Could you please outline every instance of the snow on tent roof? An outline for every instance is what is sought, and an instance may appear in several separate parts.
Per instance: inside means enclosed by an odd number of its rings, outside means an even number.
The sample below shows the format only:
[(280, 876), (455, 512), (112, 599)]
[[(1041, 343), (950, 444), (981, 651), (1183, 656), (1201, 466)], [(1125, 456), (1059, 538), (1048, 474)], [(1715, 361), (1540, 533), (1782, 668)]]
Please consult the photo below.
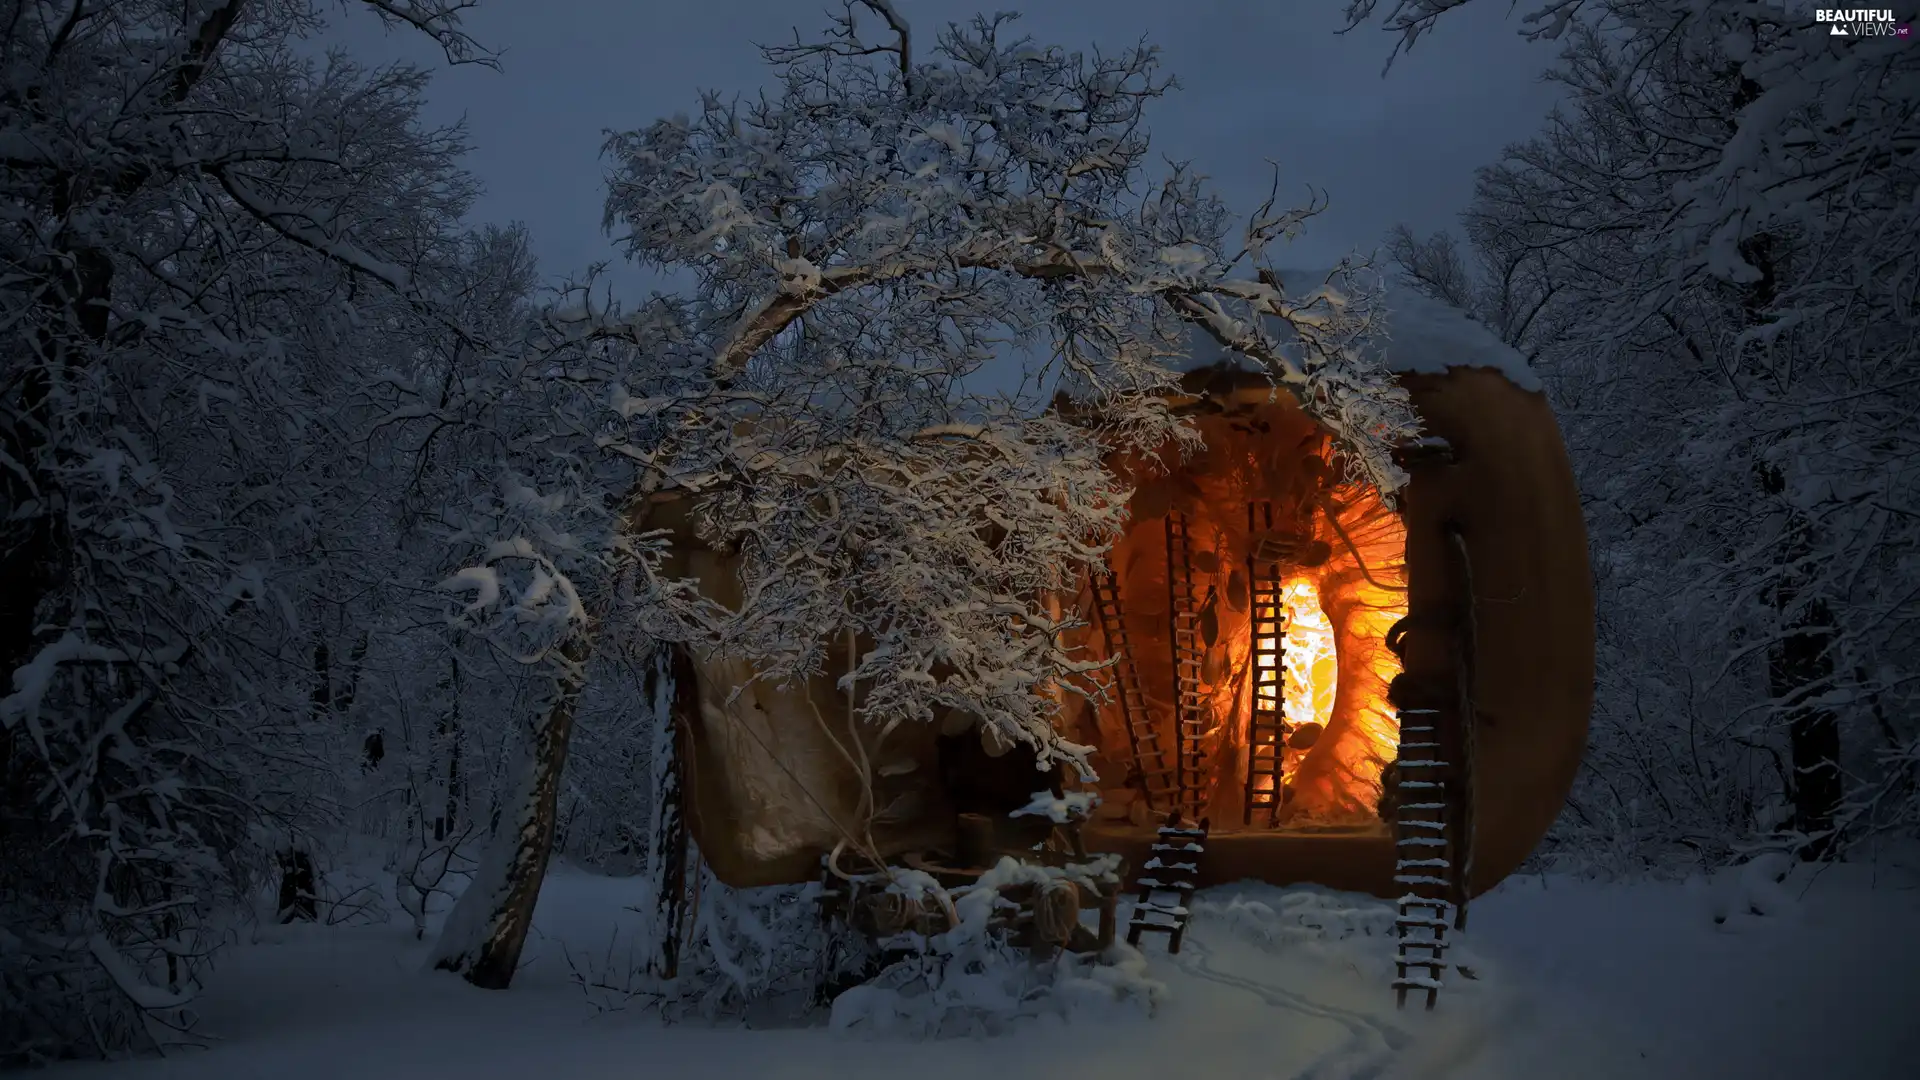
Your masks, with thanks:
[[(1407, 286), (1389, 281), (1379, 287), (1383, 339), (1373, 346), (1388, 369), (1397, 372), (1438, 374), (1452, 368), (1476, 367), (1495, 370), (1522, 389), (1538, 392), (1543, 386), (1521, 353), (1501, 341), (1492, 331), (1453, 306), (1428, 297)], [(1281, 285), (1290, 298), (1305, 299), (1321, 291), (1338, 295), (1338, 286), (1329, 282), (1329, 272), (1297, 271), (1280, 271)], [(1223, 362), (1221, 346), (1197, 327), (1188, 368), (1202, 368)]]

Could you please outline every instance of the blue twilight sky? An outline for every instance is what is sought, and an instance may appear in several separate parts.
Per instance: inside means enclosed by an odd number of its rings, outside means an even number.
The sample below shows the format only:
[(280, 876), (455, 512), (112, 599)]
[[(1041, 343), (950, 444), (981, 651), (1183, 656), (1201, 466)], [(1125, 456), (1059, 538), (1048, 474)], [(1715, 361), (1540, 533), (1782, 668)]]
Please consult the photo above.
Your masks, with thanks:
[[(1554, 47), (1526, 43), (1503, 3), (1468, 4), (1380, 76), (1393, 39), (1373, 26), (1338, 36), (1342, 0), (1027, 0), (1019, 28), (1043, 43), (1118, 48), (1145, 36), (1162, 47), (1166, 66), (1183, 84), (1150, 117), (1157, 152), (1194, 163), (1238, 210), (1250, 210), (1265, 192), (1270, 158), (1283, 166), (1283, 191), (1312, 184), (1328, 193), (1332, 206), (1277, 263), (1308, 267), (1330, 264), (1347, 251), (1374, 249), (1389, 226), (1402, 221), (1423, 232), (1450, 225), (1471, 194), (1474, 169), (1493, 160), (1504, 145), (1534, 133), (1555, 97), (1540, 78)], [(504, 52), (502, 72), (472, 66), (438, 72), (427, 119), (438, 124), (465, 118), (475, 149), (468, 164), (487, 187), (475, 215), (483, 221), (523, 221), (530, 227), (544, 274), (558, 276), (616, 256), (601, 229), (604, 167), (598, 155), (605, 130), (635, 128), (660, 116), (693, 110), (700, 88), (749, 92), (763, 86), (766, 73), (754, 45), (791, 39), (793, 29), (824, 26), (823, 5), (812, 0), (484, 0), (469, 24), (481, 41)], [(330, 36), (365, 63), (406, 59), (436, 67), (440, 55), (408, 33), (385, 33), (370, 16), (342, 18)], [(895, 0), (922, 43), (942, 24), (1015, 3), (981, 5), (963, 0)], [(639, 294), (651, 282), (636, 271), (622, 270), (612, 279), (621, 294)]]

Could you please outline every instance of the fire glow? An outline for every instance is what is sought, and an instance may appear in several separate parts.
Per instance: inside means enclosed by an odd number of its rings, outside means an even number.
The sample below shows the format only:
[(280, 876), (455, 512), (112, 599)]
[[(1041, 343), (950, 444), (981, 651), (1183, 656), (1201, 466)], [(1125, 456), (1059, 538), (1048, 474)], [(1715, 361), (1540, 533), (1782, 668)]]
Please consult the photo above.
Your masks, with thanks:
[(1323, 728), (1331, 717), (1337, 683), (1338, 664), (1333, 626), (1321, 606), (1318, 590), (1311, 580), (1296, 577), (1282, 587), (1282, 605), (1286, 628), (1283, 641), (1285, 696), (1282, 708), (1288, 723), (1296, 729), (1307, 724), (1316, 724)]
[[(1378, 827), (1382, 772), (1398, 753), (1398, 725), (1385, 693), (1400, 664), (1385, 645), (1386, 632), (1406, 613), (1404, 522), (1370, 485), (1341, 473), (1325, 436), (1295, 411), (1276, 406), (1198, 421), (1209, 451), (1167, 466), (1139, 486), (1130, 507), (1134, 521), (1110, 556), (1129, 624), (1129, 659), (1145, 695), (1139, 702), (1158, 735), (1147, 747), (1177, 748), (1136, 761), (1137, 788), (1164, 791), (1178, 780), (1197, 816), (1210, 816), (1215, 827), (1263, 829)], [(1180, 609), (1168, 610), (1179, 595), (1191, 596), (1194, 687), (1183, 697), (1177, 692)], [(1116, 755), (1132, 753), (1128, 714), (1116, 703), (1101, 711), (1099, 743)], [(1205, 733), (1181, 743), (1182, 730)], [(1195, 763), (1198, 774), (1173, 768)]]
[[(1219, 687), (1228, 694), (1212, 698), (1217, 713), (1240, 713), (1239, 723), (1230, 726), (1234, 757), (1245, 758), (1252, 733), (1248, 719), (1257, 704), (1269, 709), (1276, 698), (1291, 735), (1280, 749), (1280, 777), (1287, 794), (1271, 825), (1332, 824), (1371, 819), (1378, 798), (1381, 772), (1397, 753), (1398, 724), (1384, 694), (1400, 663), (1385, 647), (1385, 632), (1406, 612), (1403, 583), (1404, 529), (1399, 518), (1368, 491), (1351, 493), (1338, 507), (1340, 531), (1326, 530), (1334, 542), (1334, 555), (1321, 567), (1290, 567), (1279, 592), (1279, 679), (1264, 676), (1263, 664), (1275, 657), (1274, 639), (1252, 637), (1250, 624), (1235, 638), (1221, 642), (1243, 659), (1229, 667), (1249, 671), (1244, 687)], [(1257, 776), (1252, 791), (1271, 791), (1272, 780)], [(1233, 707), (1237, 689), (1241, 708)]]

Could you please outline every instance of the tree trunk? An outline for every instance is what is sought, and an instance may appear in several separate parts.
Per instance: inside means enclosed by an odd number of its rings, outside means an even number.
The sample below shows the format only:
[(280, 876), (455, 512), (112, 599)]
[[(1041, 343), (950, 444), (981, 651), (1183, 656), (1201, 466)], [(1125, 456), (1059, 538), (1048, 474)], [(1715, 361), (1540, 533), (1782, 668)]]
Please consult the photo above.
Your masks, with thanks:
[(1792, 773), (1790, 795), (1794, 812), (1793, 828), (1808, 838), (1799, 851), (1804, 861), (1820, 861), (1833, 854), (1836, 820), (1844, 794), (1839, 764), (1841, 745), (1838, 717), (1833, 710), (1799, 700), (1829, 683), (1834, 675), (1834, 661), (1828, 647), (1834, 625), (1830, 609), (1824, 602), (1815, 599), (1791, 617), (1787, 633), (1769, 650), (1769, 683), (1772, 696), (1785, 704)]
[[(1762, 463), (1758, 469), (1761, 489), (1786, 518), (1773, 564), (1781, 576), (1772, 593), (1772, 605), (1780, 618), (1779, 635), (1768, 651), (1768, 691), (1786, 721), (1792, 770), (1788, 794), (1794, 810), (1793, 828), (1805, 838), (1798, 852), (1804, 861), (1823, 860), (1834, 851), (1834, 831), (1842, 797), (1839, 717), (1831, 710), (1808, 702), (1832, 685), (1836, 667), (1830, 646), (1835, 626), (1831, 610), (1820, 596), (1804, 596), (1809, 572), (1804, 568), (1817, 547), (1816, 522), (1787, 498), (1788, 478), (1782, 466)], [(1792, 254), (1770, 235), (1760, 234), (1741, 241), (1740, 254), (1760, 275), (1747, 288), (1742, 302), (1748, 327), (1765, 325), (1778, 299), (1783, 262)], [(1741, 75), (1735, 105), (1743, 108), (1758, 96), (1758, 86)], [(1772, 348), (1793, 348), (1792, 337), (1777, 338)]]
[(323, 638), (313, 648), (313, 683), (310, 693), (311, 717), (317, 728), (327, 719), (332, 710), (332, 677), (330, 661), (330, 650)]
[(317, 886), (315, 869), (310, 853), (298, 850), (287, 850), (279, 853), (278, 861), (281, 874), (278, 898), (278, 916), (281, 923), (317, 920)]
[(350, 650), (346, 669), (333, 705), (336, 714), (344, 717), (351, 713), (357, 696), (358, 685), (370, 645), (370, 633), (364, 630)]
[(443, 685), (451, 696), (437, 723), (435, 747), (443, 747), (447, 753), (443, 811), (433, 819), (433, 831), (436, 842), (443, 841), (456, 831), (463, 794), (458, 657), (450, 657), (449, 673)]
[[(41, 289), (38, 306), (44, 324), (32, 334), (32, 360), (18, 376), (19, 402), (15, 422), (0, 432), (0, 448), (15, 467), (0, 470), (0, 501), (10, 509), (39, 508), (0, 537), (0, 604), (0, 680), (28, 661), (40, 642), (43, 608), (70, 581), (72, 560), (62, 514), (62, 476), (49, 454), (59, 454), (57, 431), (65, 425), (53, 412), (62, 375), (86, 370), (108, 334), (115, 265), (99, 248), (73, 245), (74, 235), (64, 226), (56, 236), (52, 287)], [(79, 179), (64, 175), (55, 187), (50, 206), (56, 219), (73, 213), (75, 198), (85, 190)]]
[(644, 966), (647, 973), (669, 979), (676, 976), (685, 914), (688, 835), (684, 814), (682, 764), (679, 758), (675, 710), (676, 696), (692, 685), (684, 655), (664, 646), (656, 654), (645, 688), (652, 731), (650, 763), (653, 811), (645, 852), (647, 873), (654, 890), (653, 946)]
[(558, 794), (575, 714), (591, 649), (590, 638), (583, 632), (561, 646), (550, 701), (535, 726), (527, 772), (509, 809), (512, 828), (496, 840), (476, 877), (450, 914), (434, 955), (435, 968), (461, 973), (471, 984), (486, 989), (508, 988), (523, 950), (534, 908), (551, 856)]
[[(1768, 651), (1768, 690), (1786, 723), (1791, 767), (1787, 793), (1793, 807), (1793, 829), (1807, 837), (1798, 852), (1804, 861), (1824, 860), (1833, 850), (1835, 825), (1843, 794), (1840, 766), (1840, 732), (1838, 715), (1830, 709), (1808, 702), (1832, 684), (1836, 669), (1830, 646), (1835, 627), (1831, 610), (1822, 598), (1802, 599), (1804, 570), (1796, 568), (1810, 557), (1814, 546), (1813, 524), (1799, 509), (1786, 505), (1787, 523), (1775, 560), (1784, 578), (1774, 588), (1770, 599), (1781, 620), (1779, 635)], [(1761, 467), (1762, 488), (1772, 498), (1783, 499), (1787, 480), (1782, 470), (1774, 466)]]
[[(370, 633), (364, 630), (350, 650), (347, 666), (337, 693), (333, 695), (332, 710), (343, 722), (350, 718), (357, 695), (358, 683), (370, 643)], [(372, 772), (377, 770), (384, 756), (384, 732), (377, 728), (363, 738), (362, 772)]]

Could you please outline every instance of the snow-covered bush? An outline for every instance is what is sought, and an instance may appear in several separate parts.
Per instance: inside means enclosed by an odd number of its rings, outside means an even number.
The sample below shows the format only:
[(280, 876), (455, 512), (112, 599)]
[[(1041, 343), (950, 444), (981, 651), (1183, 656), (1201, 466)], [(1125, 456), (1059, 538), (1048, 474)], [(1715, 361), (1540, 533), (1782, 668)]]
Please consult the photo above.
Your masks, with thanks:
[[(601, 1009), (651, 1007), (670, 1020), (729, 1020), (768, 1009), (786, 1010), (785, 1020), (798, 1019), (816, 1008), (823, 994), (871, 975), (876, 954), (866, 936), (822, 923), (817, 884), (735, 889), (720, 883), (704, 868), (687, 884), (689, 899), (681, 927), (663, 926), (656, 881), (645, 876), (628, 879), (634, 902), (603, 955), (570, 957), (575, 981)], [(678, 971), (670, 978), (649, 969), (662, 935), (677, 932), (683, 940), (677, 949)]]
[[(1129, 946), (1117, 945), (1100, 957), (1063, 951), (1039, 964), (997, 924), (1011, 906), (1000, 890), (1057, 880), (1062, 871), (1006, 859), (971, 885), (950, 894), (922, 872), (891, 870), (886, 888), (920, 909), (952, 913), (950, 929), (925, 935), (912, 930), (879, 939), (839, 918), (823, 920), (819, 884), (733, 890), (714, 879), (704, 866), (693, 884), (677, 977), (666, 980), (642, 974), (635, 950), (610, 950), (608, 963), (576, 965), (576, 978), (602, 1001), (620, 1004), (635, 1000), (657, 1007), (668, 1017), (730, 1018), (771, 1007), (786, 1009), (785, 1020), (796, 1021), (825, 1005), (830, 1026), (862, 1035), (960, 1036), (997, 1033), (1021, 1022), (1047, 1016), (1064, 1018), (1130, 1009), (1147, 1016), (1165, 997), (1165, 987), (1147, 976), (1145, 958)], [(629, 909), (638, 919), (627, 931), (644, 941), (665, 931), (655, 923), (661, 908), (649, 894)]]
[(1132, 947), (1117, 943), (1100, 957), (1062, 951), (1050, 961), (1037, 965), (1026, 951), (1015, 947), (995, 922), (1011, 905), (1001, 890), (1018, 885), (1042, 886), (1059, 879), (1063, 871), (1004, 858), (973, 883), (950, 894), (924, 873), (896, 871), (889, 888), (917, 904), (952, 912), (952, 926), (926, 937), (911, 932), (890, 944), (909, 953), (833, 1000), (830, 1018), (833, 1027), (869, 1033), (953, 1036), (997, 1034), (1016, 1022), (1042, 1016), (1068, 1017), (1084, 1010), (1100, 1012), (1130, 1007), (1147, 1016), (1165, 998), (1165, 987), (1147, 976), (1144, 958)]

